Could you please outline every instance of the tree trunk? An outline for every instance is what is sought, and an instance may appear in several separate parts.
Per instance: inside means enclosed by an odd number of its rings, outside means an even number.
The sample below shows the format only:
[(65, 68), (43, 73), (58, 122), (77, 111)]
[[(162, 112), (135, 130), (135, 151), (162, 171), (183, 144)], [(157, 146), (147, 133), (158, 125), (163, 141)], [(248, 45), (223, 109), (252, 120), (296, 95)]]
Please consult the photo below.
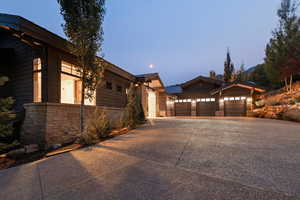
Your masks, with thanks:
[(289, 84), (290, 88), (290, 92), (292, 92), (292, 86), (293, 80), (293, 76), (291, 74), (290, 79), (290, 86)]
[(289, 92), (289, 89), (287, 81), (287, 77), (285, 77), (284, 80), (285, 84), (286, 92)]
[(82, 80), (81, 96), (80, 112), (80, 131), (83, 132), (84, 130), (84, 110), (85, 106), (84, 108), (85, 92), (85, 88), (84, 77)]

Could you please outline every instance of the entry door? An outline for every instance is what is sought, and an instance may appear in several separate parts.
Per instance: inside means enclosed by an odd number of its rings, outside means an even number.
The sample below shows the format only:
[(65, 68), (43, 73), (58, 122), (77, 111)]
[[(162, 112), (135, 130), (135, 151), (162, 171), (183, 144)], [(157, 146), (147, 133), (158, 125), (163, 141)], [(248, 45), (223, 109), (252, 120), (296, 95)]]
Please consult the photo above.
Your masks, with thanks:
[(156, 117), (156, 93), (152, 91), (149, 91), (148, 94), (148, 117), (152, 118)]

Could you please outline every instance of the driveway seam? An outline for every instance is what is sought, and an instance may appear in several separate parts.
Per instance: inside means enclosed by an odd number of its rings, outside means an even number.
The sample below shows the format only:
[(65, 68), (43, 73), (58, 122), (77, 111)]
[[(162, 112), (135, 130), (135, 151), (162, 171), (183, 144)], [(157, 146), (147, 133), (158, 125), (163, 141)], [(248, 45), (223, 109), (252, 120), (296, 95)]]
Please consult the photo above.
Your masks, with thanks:
[(39, 165), (37, 165), (38, 178), (41, 192), (41, 199), (43, 200), (44, 198), (44, 194), (42, 184), (41, 178)]
[(175, 167), (177, 167), (177, 166), (181, 160), (184, 153), (188, 145), (190, 144), (192, 136), (195, 134), (194, 133), (190, 134), (190, 135), (187, 140), (184, 146), (182, 151), (179, 156), (175, 164)]

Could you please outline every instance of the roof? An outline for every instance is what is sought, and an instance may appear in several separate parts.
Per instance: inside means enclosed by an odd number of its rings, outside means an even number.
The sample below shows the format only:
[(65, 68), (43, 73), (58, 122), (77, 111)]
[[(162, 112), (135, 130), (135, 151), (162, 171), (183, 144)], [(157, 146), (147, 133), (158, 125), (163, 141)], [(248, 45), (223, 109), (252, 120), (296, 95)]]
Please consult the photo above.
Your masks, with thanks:
[(171, 85), (173, 86), (169, 86), (164, 89), (166, 89), (166, 93), (171, 94), (179, 94), (183, 92), (181, 85)]
[(146, 74), (135, 75), (138, 79), (139, 81), (143, 82), (147, 82), (158, 81), (161, 88), (165, 88), (163, 82), (162, 82), (160, 77), (158, 73), (150, 73)]
[[(22, 17), (15, 15), (6, 14), (0, 13), (0, 28), (16, 32), (30, 37), (36, 40), (38, 41), (36, 42), (44, 43), (55, 48), (62, 50), (62, 51), (70, 53), (69, 51), (65, 51), (69, 48), (66, 48), (70, 42), (63, 38), (32, 22)], [(108, 64), (106, 68), (106, 69), (130, 80), (135, 80), (136, 77), (132, 74), (113, 64), (102, 58), (99, 58), (104, 60)]]
[(207, 82), (221, 86), (224, 82), (220, 80), (210, 78), (202, 76), (199, 76), (195, 78), (186, 82), (181, 84), (182, 87), (184, 88), (189, 86), (193, 84), (199, 82), (197, 81), (201, 80), (205, 82)]
[(233, 87), (241, 87), (251, 89), (253, 89), (258, 92), (265, 92), (265, 89), (259, 86), (255, 83), (250, 81), (233, 81), (235, 82), (228, 83), (217, 89), (212, 91), (211, 94), (213, 95), (221, 91), (226, 90)]

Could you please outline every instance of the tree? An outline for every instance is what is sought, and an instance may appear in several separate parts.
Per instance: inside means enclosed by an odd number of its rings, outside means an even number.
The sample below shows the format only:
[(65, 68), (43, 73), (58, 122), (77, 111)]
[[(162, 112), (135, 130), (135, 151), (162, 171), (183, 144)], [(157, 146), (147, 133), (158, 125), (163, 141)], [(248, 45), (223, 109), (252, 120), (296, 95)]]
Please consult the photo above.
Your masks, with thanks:
[(245, 64), (243, 63), (242, 63), (240, 68), (239, 69), (236, 74), (236, 80), (239, 81), (246, 81), (247, 77), (245, 76), (247, 76), (245, 72), (245, 67), (244, 69)]
[(210, 78), (213, 79), (217, 79), (216, 74), (216, 72), (212, 70), (210, 72)]
[(103, 36), (103, 30), (102, 26), (105, 13), (105, 0), (57, 0), (60, 5), (60, 11), (66, 23), (63, 25), (64, 31), (70, 42), (69, 49), (77, 58), (79, 65), (77, 70), (80, 74), (82, 83), (81, 92), (80, 121), (81, 132), (84, 128), (84, 99), (94, 99), (95, 91), (102, 77), (104, 63), (102, 59), (97, 59), (96, 54), (102, 50)]
[(124, 111), (122, 122), (123, 127), (135, 128), (137, 124), (141, 123), (145, 121), (145, 117), (143, 109), (141, 102), (141, 97), (138, 95), (137, 90), (137, 89), (132, 82), (129, 89), (128, 88), (127, 97), (127, 104)]
[(267, 74), (265, 70), (265, 64), (257, 64), (255, 68), (248, 76), (247, 80), (255, 83), (266, 88), (274, 88), (277, 86), (272, 85), (270, 81), (267, 76)]
[[(11, 146), (14, 146), (18, 144), (16, 141), (14, 143), (13, 132), (13, 124), (12, 120), (15, 119), (15, 115), (11, 110), (11, 108), (14, 103), (14, 102), (13, 98), (9, 97), (7, 98), (1, 98), (0, 101), (0, 152), (7, 149)], [(8, 80), (8, 78), (6, 77), (0, 77), (0, 86), (3, 86)]]
[[(298, 1), (294, 0), (282, 0), (281, 6), (278, 10), (277, 14), (279, 18), (279, 24), (277, 28), (272, 32), (272, 37), (266, 48), (265, 68), (268, 76), (271, 81), (275, 84), (284, 80), (287, 91), (289, 91), (292, 89), (293, 75), (300, 73), (300, 20), (296, 13), (298, 5)], [(288, 84), (288, 78), (290, 79)]]
[(227, 53), (226, 60), (224, 64), (224, 81), (227, 82), (231, 82), (232, 80), (233, 75), (234, 71), (234, 64), (232, 63), (229, 49), (228, 48)]

